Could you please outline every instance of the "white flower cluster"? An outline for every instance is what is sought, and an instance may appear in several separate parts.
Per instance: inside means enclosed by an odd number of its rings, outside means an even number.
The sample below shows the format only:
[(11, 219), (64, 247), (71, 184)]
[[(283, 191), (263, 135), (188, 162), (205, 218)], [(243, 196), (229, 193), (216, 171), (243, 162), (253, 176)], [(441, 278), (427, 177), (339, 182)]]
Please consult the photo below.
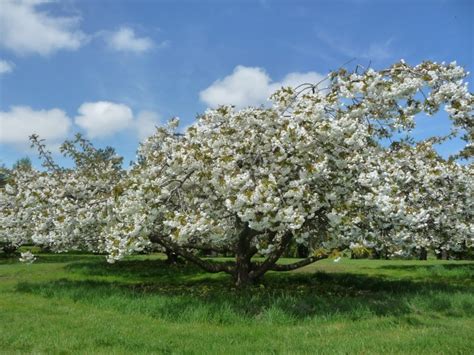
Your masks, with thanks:
[(36, 257), (29, 251), (21, 253), (21, 257), (19, 258), (20, 262), (24, 263), (29, 264), (33, 263), (36, 259)]

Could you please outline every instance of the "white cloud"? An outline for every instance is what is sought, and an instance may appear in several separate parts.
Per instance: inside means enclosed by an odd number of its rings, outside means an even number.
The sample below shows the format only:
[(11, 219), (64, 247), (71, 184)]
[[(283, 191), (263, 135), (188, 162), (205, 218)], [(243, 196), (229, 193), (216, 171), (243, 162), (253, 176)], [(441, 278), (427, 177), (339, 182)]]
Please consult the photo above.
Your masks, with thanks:
[(88, 137), (92, 138), (109, 136), (125, 129), (131, 125), (133, 121), (133, 114), (131, 109), (127, 105), (104, 101), (99, 101), (97, 102), (87, 102), (81, 105), (78, 110), (80, 115), (75, 117), (75, 123), (80, 127), (85, 130)]
[(34, 54), (47, 55), (51, 53), (62, 49), (71, 50), (78, 49), (83, 43), (85, 39), (85, 35), (78, 29), (79, 17), (64, 17), (54, 16), (46, 11), (37, 9), (39, 6), (51, 1), (47, 0), (2, 0), (0, 15), (0, 46), (10, 50), (18, 54)]
[(66, 138), (72, 123), (71, 120), (64, 111), (56, 108), (49, 110), (34, 110), (27, 106), (14, 106), (7, 112), (0, 111), (0, 143), (5, 144), (10, 144), (22, 147), (28, 146), (28, 137), (34, 133), (39, 135), (41, 139), (46, 139), (48, 143), (52, 143), (60, 141)]
[(137, 37), (133, 29), (126, 27), (122, 27), (115, 32), (108, 34), (106, 37), (109, 47), (115, 50), (120, 51), (125, 51), (138, 53), (142, 53), (148, 51), (154, 47), (154, 43), (150, 38), (144, 37)]
[(80, 127), (86, 131), (86, 135), (90, 138), (98, 138), (110, 136), (124, 130), (129, 130), (136, 133), (137, 137), (141, 140), (152, 134), (156, 126), (160, 126), (160, 117), (156, 112), (150, 111), (141, 111), (135, 116), (131, 108), (124, 104), (102, 101), (96, 102), (87, 102), (81, 105), (78, 110), (79, 115), (75, 117), (75, 123)]
[(210, 86), (200, 92), (200, 99), (212, 108), (222, 104), (234, 105), (238, 108), (249, 106), (254, 106), (268, 103), (268, 97), (276, 90), (283, 86), (297, 86), (304, 83), (310, 83), (315, 84), (324, 78), (324, 76), (315, 72), (300, 73), (298, 72), (289, 73), (280, 82), (274, 82), (265, 71), (264, 69), (257, 67), (236, 66), (232, 74), (216, 81)]
[(141, 111), (138, 115), (134, 123), (137, 133), (138, 139), (142, 140), (154, 133), (156, 127), (160, 125), (160, 116), (156, 112), (150, 111)]
[(268, 93), (271, 79), (263, 69), (256, 67), (251, 67), (237, 66), (234, 70), (232, 74), (216, 81), (209, 87), (200, 92), (200, 100), (213, 107), (223, 104), (232, 104), (239, 107), (262, 104), (268, 97)]
[(0, 60), (0, 75), (12, 72), (13, 68), (14, 68), (14, 64), (8, 61), (2, 60)]
[[(73, 126), (73, 121), (63, 110), (56, 108), (48, 110), (35, 110), (27, 106), (12, 106), (9, 111), (0, 111), (0, 144), (12, 145), (22, 150), (29, 146), (29, 135), (38, 134), (41, 139), (45, 139), (49, 149), (57, 148), (67, 137)], [(99, 101), (83, 103), (78, 109), (79, 114), (74, 120), (79, 127), (85, 130), (87, 137), (92, 139), (110, 136), (122, 131), (127, 130), (142, 140), (155, 132), (155, 127), (161, 125), (159, 113), (151, 111), (141, 111), (135, 117), (130, 107), (126, 105), (112, 102)]]

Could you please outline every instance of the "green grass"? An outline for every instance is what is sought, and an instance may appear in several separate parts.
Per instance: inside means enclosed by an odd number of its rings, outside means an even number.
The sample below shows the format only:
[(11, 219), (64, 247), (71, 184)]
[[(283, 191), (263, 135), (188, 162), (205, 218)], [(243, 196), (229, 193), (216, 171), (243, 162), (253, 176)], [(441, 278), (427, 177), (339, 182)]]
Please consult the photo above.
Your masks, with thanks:
[(261, 283), (248, 291), (236, 291), (227, 275), (205, 273), (189, 265), (167, 266), (159, 256), (136, 256), (112, 265), (107, 264), (103, 257), (84, 254), (49, 255), (43, 253), (34, 265), (23, 265), (12, 259), (0, 258), (0, 353), (95, 353), (119, 354), (138, 353), (188, 353), (192, 354), (273, 353), (341, 354), (350, 353), (378, 354), (387, 353), (448, 354), (474, 354), (474, 261), (422, 261), (342, 260), (337, 264), (328, 259), (291, 273), (269, 273)]

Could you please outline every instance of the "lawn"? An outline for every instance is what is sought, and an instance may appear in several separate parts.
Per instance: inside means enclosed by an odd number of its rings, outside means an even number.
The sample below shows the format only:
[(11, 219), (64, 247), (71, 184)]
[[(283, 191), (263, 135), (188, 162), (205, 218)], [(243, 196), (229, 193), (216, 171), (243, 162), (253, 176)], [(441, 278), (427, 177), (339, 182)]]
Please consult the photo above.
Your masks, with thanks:
[(112, 265), (106, 263), (103, 256), (80, 254), (51, 255), (42, 253), (36, 263), (29, 265), (20, 264), (14, 259), (0, 258), (0, 353), (103, 353), (112, 354), (159, 353), (219, 354), (276, 353), (338, 354), (349, 353), (379, 354), (388, 353), (446, 354), (474, 354), (474, 261), (428, 261), (342, 260), (336, 264), (331, 260), (322, 261), (295, 272), (267, 274), (262, 283), (249, 290), (237, 292), (227, 275), (207, 274), (189, 265), (167, 266), (159, 255), (132, 257)]

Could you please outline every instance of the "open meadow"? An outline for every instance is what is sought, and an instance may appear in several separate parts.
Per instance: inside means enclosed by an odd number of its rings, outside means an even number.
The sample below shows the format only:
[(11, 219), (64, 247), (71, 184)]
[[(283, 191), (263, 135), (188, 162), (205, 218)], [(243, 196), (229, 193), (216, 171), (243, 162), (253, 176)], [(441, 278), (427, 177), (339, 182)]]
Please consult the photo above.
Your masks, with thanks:
[(0, 353), (112, 353), (116, 354), (133, 353), (366, 353), (470, 354), (474, 353), (474, 261), (465, 261), (341, 260), (337, 264), (332, 260), (324, 260), (294, 272), (267, 274), (259, 285), (244, 291), (237, 291), (227, 275), (205, 273), (190, 265), (165, 265), (162, 255), (135, 256), (114, 264), (107, 264), (103, 256), (84, 254), (39, 254), (38, 260), (32, 265), (21, 264), (15, 259), (0, 258)]

